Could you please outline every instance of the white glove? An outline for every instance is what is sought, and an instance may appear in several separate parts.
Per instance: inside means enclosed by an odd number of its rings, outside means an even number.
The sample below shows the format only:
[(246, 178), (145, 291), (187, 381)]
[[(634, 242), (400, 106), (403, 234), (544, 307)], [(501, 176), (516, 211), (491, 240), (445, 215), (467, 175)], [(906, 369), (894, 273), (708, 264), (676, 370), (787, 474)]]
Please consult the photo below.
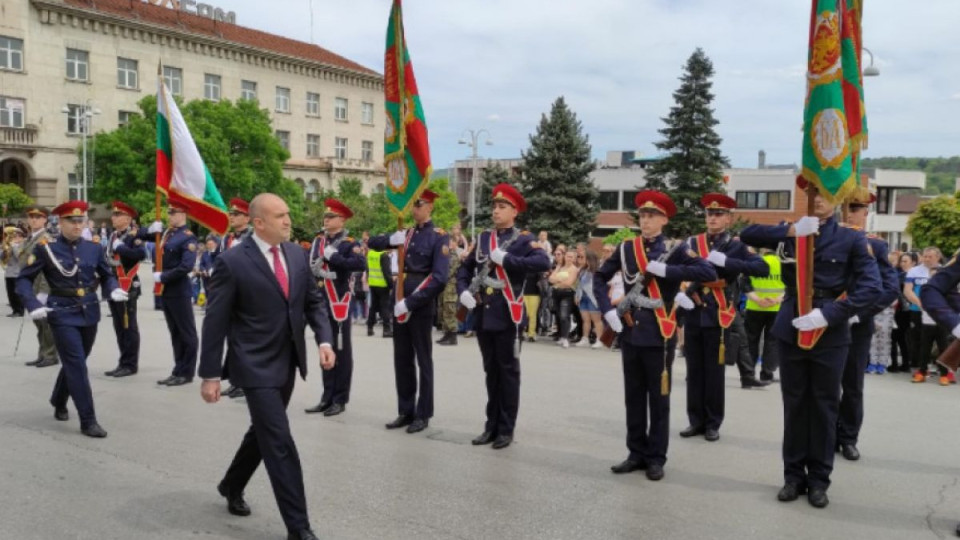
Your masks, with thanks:
[(504, 258), (507, 253), (498, 247), (491, 252), (489, 256), (492, 261), (496, 264), (502, 266)]
[(718, 267), (724, 267), (726, 262), (727, 257), (724, 253), (717, 251), (710, 251), (707, 257), (707, 261), (713, 264)]
[(604, 314), (604, 319), (613, 331), (620, 334), (623, 330), (623, 325), (617, 313), (616, 309), (611, 309)]
[(48, 313), (54, 310), (50, 309), (52, 308), (42, 307), (29, 312), (29, 317), (34, 321), (46, 319)]
[(390, 246), (399, 246), (404, 244), (406, 239), (406, 231), (397, 231), (394, 233), (392, 233), (389, 239)]
[(114, 251), (119, 247), (123, 245), (123, 241), (122, 240), (118, 238), (113, 242), (112, 247)]
[(657, 261), (650, 261), (646, 267), (646, 271), (656, 276), (661, 277), (665, 277), (666, 273), (667, 265), (664, 263)]
[(956, 337), (959, 339), (960, 339), (960, 324), (958, 324), (952, 331), (951, 333)]
[(851, 326), (859, 323), (860, 319), (858, 315), (854, 315), (848, 319), (848, 324)]
[(339, 251), (335, 248), (331, 246), (327, 246), (324, 250), (323, 255), (324, 259), (329, 261), (332, 257), (332, 256), (338, 252)]
[(819, 228), (819, 218), (812, 216), (803, 216), (794, 223), (794, 228), (796, 237), (803, 237), (812, 235), (818, 232)]
[(122, 289), (118, 287), (112, 291), (110, 295), (111, 301), (116, 302), (126, 302), (128, 299), (128, 293)]
[(405, 300), (401, 300), (395, 304), (394, 313), (395, 317), (399, 317), (408, 313), (409, 313), (409, 309), (407, 307)]
[(154, 221), (149, 227), (147, 231), (152, 234), (159, 233), (163, 231), (163, 223), (160, 221)]
[(153, 275), (154, 282), (158, 283), (162, 283), (162, 278), (161, 280), (162, 273), (160, 272), (154, 272)]
[(468, 291), (464, 291), (459, 298), (461, 304), (469, 310), (475, 309), (476, 305), (476, 300), (472, 294)]
[(678, 292), (674, 299), (674, 303), (680, 307), (685, 310), (691, 310), (695, 308), (695, 305), (691, 298), (683, 292)]
[(804, 331), (814, 330), (820, 328), (824, 328), (828, 326), (828, 323), (819, 308), (815, 308), (806, 315), (796, 318), (792, 320), (792, 325), (799, 330)]

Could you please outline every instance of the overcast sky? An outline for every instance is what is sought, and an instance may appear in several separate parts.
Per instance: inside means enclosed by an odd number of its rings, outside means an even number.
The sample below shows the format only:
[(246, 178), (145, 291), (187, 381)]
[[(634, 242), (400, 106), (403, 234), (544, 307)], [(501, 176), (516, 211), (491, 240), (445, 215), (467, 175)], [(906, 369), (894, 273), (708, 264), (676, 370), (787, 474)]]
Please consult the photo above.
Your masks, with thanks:
[[(581, 121), (597, 158), (603, 158), (608, 150), (636, 150), (651, 156), (684, 63), (697, 46), (702, 47), (715, 65), (715, 110), (724, 153), (735, 167), (756, 167), (758, 149), (765, 149), (770, 163), (799, 163), (809, 8), (809, 0), (405, 0), (404, 7), (406, 34), (427, 118), (434, 168), (444, 168), (470, 151), (456, 142), (465, 129), (488, 129), (495, 145), (481, 147), (481, 155), (498, 158), (518, 157), (550, 104), (562, 94)], [(864, 17), (864, 44), (874, 53), (881, 76), (865, 80), (870, 142), (866, 157), (897, 155), (944, 156), (960, 154), (960, 40), (956, 39), (960, 13), (959, 0), (933, 0), (911, 3), (867, 0)], [(382, 73), (385, 33), (391, 0), (313, 0), (313, 42)], [(311, 38), (310, 0), (220, 0), (237, 12), (237, 23), (308, 42)]]

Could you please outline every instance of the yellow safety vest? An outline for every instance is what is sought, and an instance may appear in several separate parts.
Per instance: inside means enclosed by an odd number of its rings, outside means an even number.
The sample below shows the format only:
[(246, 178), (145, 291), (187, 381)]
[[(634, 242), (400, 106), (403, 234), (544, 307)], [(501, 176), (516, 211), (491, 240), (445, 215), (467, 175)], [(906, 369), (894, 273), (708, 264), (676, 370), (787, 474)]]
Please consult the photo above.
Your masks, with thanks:
[[(777, 297), (783, 295), (785, 291), (785, 286), (781, 279), (781, 264), (779, 258), (774, 254), (766, 254), (762, 256), (764, 260), (768, 264), (770, 271), (769, 275), (762, 277), (751, 277), (750, 281), (753, 288), (753, 292), (759, 297), (763, 298), (768, 297)], [(758, 311), (775, 312), (779, 311), (780, 306), (779, 304), (769, 307), (762, 307), (748, 298), (746, 305), (746, 309), (750, 311)]]
[(380, 263), (380, 258), (383, 252), (370, 249), (368, 252), (367, 260), (368, 272), (368, 284), (372, 287), (386, 288), (388, 286), (383, 274)]

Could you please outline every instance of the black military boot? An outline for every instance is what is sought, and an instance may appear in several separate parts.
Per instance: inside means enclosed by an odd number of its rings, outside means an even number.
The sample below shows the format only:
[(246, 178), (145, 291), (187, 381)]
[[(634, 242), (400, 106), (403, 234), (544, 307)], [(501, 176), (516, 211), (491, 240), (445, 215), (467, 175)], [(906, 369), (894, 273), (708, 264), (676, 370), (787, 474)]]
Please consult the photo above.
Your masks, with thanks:
[(437, 344), (444, 345), (457, 345), (458, 341), (456, 332), (445, 332), (443, 336), (440, 340), (436, 341)]

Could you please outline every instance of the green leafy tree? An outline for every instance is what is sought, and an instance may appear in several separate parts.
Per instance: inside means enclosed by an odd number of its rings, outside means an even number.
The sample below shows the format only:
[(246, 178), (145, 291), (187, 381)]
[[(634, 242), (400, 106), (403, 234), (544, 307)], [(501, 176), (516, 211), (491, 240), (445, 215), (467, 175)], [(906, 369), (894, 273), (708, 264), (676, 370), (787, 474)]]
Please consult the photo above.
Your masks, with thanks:
[(936, 246), (945, 254), (954, 253), (960, 246), (960, 198), (956, 195), (943, 195), (921, 204), (909, 219), (906, 231), (912, 236), (914, 248), (920, 248), (931, 246)]
[(19, 214), (28, 206), (33, 204), (34, 200), (25, 193), (22, 188), (15, 184), (4, 183), (0, 185), (0, 211), (2, 211), (2, 217), (6, 218), (10, 216)]
[[(228, 101), (195, 100), (181, 105), (181, 111), (202, 156), (224, 199), (239, 197), (249, 200), (261, 192), (273, 192), (287, 200), (294, 223), (302, 223), (305, 211), (302, 189), (293, 181), (283, 177), (282, 167), (290, 155), (279, 143), (274, 135), (268, 112), (252, 100)], [(108, 203), (116, 198), (134, 205), (145, 219), (152, 218), (155, 198), (156, 96), (147, 96), (138, 103), (142, 115), (133, 116), (128, 124), (115, 130), (96, 134), (93, 140), (96, 150), (90, 199), (98, 203)]]
[(451, 190), (449, 178), (443, 177), (431, 179), (428, 185), (428, 189), (438, 194), (438, 198), (434, 201), (434, 209), (432, 215), (432, 219), (435, 225), (448, 231), (455, 224), (459, 222), (459, 215), (461, 207), (455, 193)]
[(603, 238), (603, 245), (618, 245), (626, 240), (634, 238), (637, 236), (637, 232), (630, 228), (624, 227), (619, 229), (615, 232)]
[(698, 48), (689, 58), (684, 69), (679, 89), (673, 93), (675, 103), (667, 117), (662, 119), (666, 125), (658, 131), (665, 138), (655, 144), (656, 148), (664, 153), (664, 157), (651, 165), (646, 176), (646, 187), (637, 189), (655, 189), (669, 193), (679, 209), (677, 215), (671, 219), (666, 232), (670, 236), (684, 238), (702, 230), (704, 225), (702, 210), (699, 205), (700, 198), (707, 192), (723, 192), (722, 170), (729, 163), (719, 150), (722, 140), (714, 129), (719, 122), (714, 118), (712, 85), (713, 65), (702, 49)]
[(593, 228), (599, 209), (599, 193), (589, 176), (595, 166), (591, 158), (591, 148), (587, 135), (582, 133), (582, 126), (575, 113), (569, 109), (562, 96), (553, 103), (549, 115), (543, 115), (536, 133), (530, 136), (530, 148), (522, 153), (521, 178), (521, 190), (528, 204), (525, 222), (531, 231), (547, 230), (556, 243), (574, 244), (588, 239)]

